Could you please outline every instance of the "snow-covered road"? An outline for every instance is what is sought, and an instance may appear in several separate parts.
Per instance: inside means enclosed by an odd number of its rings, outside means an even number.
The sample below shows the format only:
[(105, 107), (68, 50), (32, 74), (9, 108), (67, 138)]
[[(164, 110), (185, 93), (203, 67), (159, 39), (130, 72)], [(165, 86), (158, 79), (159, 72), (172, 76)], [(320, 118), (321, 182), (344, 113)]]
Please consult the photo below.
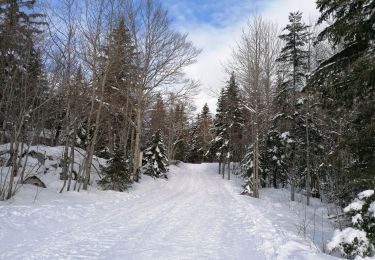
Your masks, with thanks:
[(268, 203), (260, 203), (251, 198), (239, 195), (240, 188), (235, 181), (222, 180), (216, 173), (212, 164), (191, 165), (184, 164), (180, 167), (172, 167), (169, 180), (155, 180), (146, 177), (129, 193), (104, 192), (94, 191), (87, 193), (72, 192), (61, 194), (45, 191), (38, 195), (36, 202), (32, 204), (20, 199), (13, 202), (0, 204), (0, 259), (323, 259), (331, 257), (320, 253), (310, 242), (306, 241), (277, 223), (268, 215), (276, 214)]

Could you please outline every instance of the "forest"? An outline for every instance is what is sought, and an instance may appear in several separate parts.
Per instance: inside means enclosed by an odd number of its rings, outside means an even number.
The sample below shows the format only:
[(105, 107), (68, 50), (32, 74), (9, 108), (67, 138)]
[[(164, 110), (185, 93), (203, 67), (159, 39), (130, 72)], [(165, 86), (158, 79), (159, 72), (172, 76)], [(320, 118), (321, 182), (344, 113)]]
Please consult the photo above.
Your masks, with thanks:
[[(231, 58), (223, 64), (227, 74), (223, 86), (213, 86), (217, 99), (217, 106), (213, 109), (206, 104), (200, 109), (193, 103), (199, 96), (200, 82), (187, 76), (185, 69), (197, 61), (202, 50), (195, 46), (188, 36), (176, 30), (163, 1), (151, 0), (58, 0), (1, 0), (0, 5), (0, 214), (2, 203), (16, 198), (26, 183), (44, 187), (43, 176), (49, 171), (44, 162), (50, 160), (48, 149), (58, 148), (56, 163), (59, 184), (56, 193), (81, 192), (98, 187), (102, 190), (129, 191), (134, 184), (142, 186), (143, 175), (169, 180), (168, 168), (181, 164), (213, 164), (218, 178), (228, 181), (241, 179), (241, 194), (261, 200), (263, 189), (282, 189), (288, 192), (290, 201), (295, 202), (300, 194), (307, 208), (316, 200), (335, 208), (330, 219), (338, 230), (325, 248), (349, 259), (375, 256), (375, 0), (315, 0), (320, 16), (318, 20), (306, 22), (303, 12), (292, 11), (284, 14), (289, 21), (285, 28), (273, 22), (272, 17), (250, 16), (239, 37), (234, 37)], [(35, 146), (51, 147), (40, 152)]]

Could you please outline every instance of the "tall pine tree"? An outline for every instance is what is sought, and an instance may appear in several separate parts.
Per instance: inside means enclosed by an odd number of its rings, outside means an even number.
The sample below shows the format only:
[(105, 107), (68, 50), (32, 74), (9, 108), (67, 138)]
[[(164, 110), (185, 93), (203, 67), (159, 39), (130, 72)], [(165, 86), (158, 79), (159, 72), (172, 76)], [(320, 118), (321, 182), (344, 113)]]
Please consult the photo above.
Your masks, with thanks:
[(192, 124), (191, 132), (190, 136), (191, 140), (190, 143), (190, 147), (187, 160), (192, 163), (201, 163), (203, 159), (204, 154), (203, 141), (203, 136), (200, 127), (201, 118), (199, 114), (196, 119)]
[[(212, 139), (212, 132), (213, 122), (211, 114), (208, 106), (206, 102), (200, 114), (199, 121), (199, 127), (200, 133), (202, 136), (202, 148), (204, 155), (205, 153), (206, 155), (209, 150), (210, 142)], [(211, 161), (205, 155), (203, 159), (203, 160), (208, 161), (206, 160)]]
[(243, 137), (244, 118), (243, 117), (242, 102), (241, 104), (239, 89), (234, 73), (232, 73), (229, 80), (226, 91), (226, 94), (224, 120), (228, 129), (229, 141), (229, 147), (230, 159), (234, 162), (239, 162), (243, 155), (244, 146), (242, 141)]
[(278, 151), (283, 151), (285, 170), (291, 190), (291, 200), (294, 201), (295, 188), (303, 183), (304, 179), (303, 172), (305, 159), (306, 140), (304, 118), (300, 109), (302, 95), (301, 92), (304, 89), (305, 85), (309, 53), (306, 47), (309, 35), (308, 28), (302, 21), (302, 13), (298, 12), (294, 12), (289, 14), (289, 23), (283, 30), (287, 32), (279, 36), (285, 44), (281, 51), (280, 56), (277, 60), (282, 65), (284, 77), (283, 81), (279, 83), (276, 90), (277, 92), (274, 102), (279, 111), (274, 118), (272, 128), (280, 134), (279, 139), (282, 142), (276, 142), (282, 147), (276, 147)]
[(9, 127), (13, 129), (23, 115), (28, 111), (38, 106), (44, 100), (41, 100), (46, 90), (44, 75), (42, 71), (41, 55), (35, 46), (35, 38), (42, 32), (41, 30), (45, 24), (42, 19), (44, 15), (34, 12), (35, 1), (8, 0), (0, 1), (0, 83), (2, 87), (0, 94), (0, 114), (1, 142), (4, 142), (5, 134), (3, 133), (14, 134), (6, 129), (5, 121)]
[[(227, 163), (229, 170), (230, 162), (240, 162), (243, 155), (244, 146), (243, 143), (243, 133), (244, 121), (242, 107), (238, 85), (234, 73), (232, 73), (226, 87), (222, 89), (221, 93), (218, 100), (217, 111), (214, 121), (214, 138), (211, 142), (208, 155), (216, 155), (216, 157), (219, 162), (219, 173), (222, 173), (224, 178), (224, 170)], [(230, 178), (230, 171), (228, 170), (228, 178)]]
[(228, 129), (226, 128), (225, 117), (225, 100), (226, 98), (225, 93), (225, 89), (223, 88), (218, 99), (216, 113), (214, 120), (213, 131), (214, 136), (212, 141), (210, 143), (210, 147), (207, 153), (207, 157), (213, 160), (217, 160), (219, 163), (219, 174), (221, 173), (222, 165), (224, 161), (226, 150), (227, 152), (228, 136)]

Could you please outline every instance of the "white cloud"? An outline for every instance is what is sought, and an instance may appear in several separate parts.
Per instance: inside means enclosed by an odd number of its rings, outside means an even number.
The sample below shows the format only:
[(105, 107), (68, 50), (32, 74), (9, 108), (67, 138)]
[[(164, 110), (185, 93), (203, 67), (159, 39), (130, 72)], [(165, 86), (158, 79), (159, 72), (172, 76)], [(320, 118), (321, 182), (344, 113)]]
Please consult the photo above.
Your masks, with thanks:
[[(177, 22), (177, 26), (179, 30), (189, 33), (189, 39), (194, 43), (196, 47), (201, 48), (202, 52), (198, 59), (198, 62), (186, 69), (186, 73), (190, 77), (198, 80), (202, 83), (201, 92), (196, 101), (197, 108), (200, 110), (203, 104), (207, 102), (212, 112), (216, 107), (217, 97), (213, 93), (218, 93), (225, 83), (228, 78), (223, 66), (230, 58), (231, 54), (231, 49), (235, 44), (236, 39), (240, 36), (242, 28), (244, 28), (248, 19), (252, 16), (248, 13), (248, 9), (249, 2), (239, 0), (236, 9), (233, 9), (233, 16), (227, 16), (228, 21), (220, 24), (226, 24), (221, 27), (214, 26), (215, 22), (210, 23), (196, 21), (198, 20), (190, 21), (186, 18), (189, 14), (183, 12), (195, 11), (185, 7), (179, 8), (178, 3), (173, 6), (172, 13), (178, 15)], [(265, 19), (277, 23), (281, 29), (287, 24), (289, 12), (296, 11), (302, 11), (306, 24), (310, 20), (315, 22), (319, 15), (316, 9), (315, 0), (263, 0), (260, 5), (255, 4), (256, 13)], [(222, 19), (226, 16), (216, 15)], [(246, 12), (241, 12), (241, 10), (246, 10)], [(223, 13), (228, 13), (223, 10)]]
[(227, 79), (223, 65), (229, 58), (231, 54), (231, 47), (234, 43), (234, 39), (233, 35), (237, 35), (240, 33), (241, 27), (233, 27), (217, 28), (210, 26), (197, 26), (195, 30), (190, 32), (190, 39), (194, 42), (195, 46), (202, 49), (202, 52), (198, 59), (197, 63), (187, 68), (186, 71), (187, 75), (192, 78), (200, 81), (202, 85), (201, 92), (196, 101), (197, 107), (199, 109), (207, 102), (212, 111), (216, 107), (217, 97), (214, 93), (219, 93), (220, 89), (224, 86)]

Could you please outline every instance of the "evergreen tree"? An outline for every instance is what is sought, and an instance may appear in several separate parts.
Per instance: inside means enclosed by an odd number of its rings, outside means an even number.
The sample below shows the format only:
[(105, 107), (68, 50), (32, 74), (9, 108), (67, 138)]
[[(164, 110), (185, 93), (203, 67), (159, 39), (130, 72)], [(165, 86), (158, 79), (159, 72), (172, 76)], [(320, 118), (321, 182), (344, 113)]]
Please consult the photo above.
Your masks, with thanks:
[[(0, 107), (0, 116), (1, 128), (6, 127), (3, 122), (7, 122), (8, 126), (12, 125), (14, 130), (17, 119), (27, 111), (36, 107), (42, 103), (42, 98), (46, 97), (45, 93), (47, 88), (44, 74), (42, 70), (42, 65), (40, 52), (35, 48), (35, 37), (41, 33), (41, 28), (46, 24), (42, 21), (43, 15), (39, 13), (34, 12), (35, 1), (8, 0), (0, 1), (0, 83), (2, 87)], [(2, 134), (1, 139), (5, 138)], [(27, 107), (21, 107), (21, 104)], [(17, 105), (13, 105), (15, 101)]]
[(101, 168), (103, 176), (102, 179), (97, 182), (104, 190), (113, 190), (122, 192), (126, 190), (130, 187), (131, 183), (131, 171), (132, 173), (131, 165), (131, 161), (129, 158), (125, 158), (124, 152), (120, 150), (116, 150), (110, 157), (110, 158), (107, 162), (107, 166)]
[(214, 131), (214, 139), (210, 143), (210, 147), (206, 157), (219, 161), (219, 163), (222, 163), (224, 159), (224, 154), (226, 150), (226, 145), (228, 142), (228, 130), (226, 126), (225, 117), (225, 89), (223, 88), (218, 99), (217, 107), (214, 122), (213, 133)]
[[(324, 107), (335, 120), (342, 122), (340, 126), (341, 134), (330, 157), (335, 157), (335, 161), (341, 161), (340, 166), (335, 170), (343, 172), (347, 170), (348, 174), (339, 177), (345, 179), (350, 192), (347, 198), (362, 190), (375, 186), (375, 124), (375, 100), (374, 96), (375, 90), (375, 35), (374, 30), (375, 4), (374, 0), (348, 1), (337, 2), (328, 0), (317, 0), (317, 6), (321, 13), (318, 23), (322, 23), (329, 20), (329, 24), (318, 36), (319, 41), (329, 40), (339, 51), (331, 57), (321, 63), (309, 82), (310, 87), (320, 96)], [(342, 160), (344, 152), (351, 156), (352, 160)]]
[(162, 95), (158, 92), (155, 99), (155, 103), (153, 107), (151, 112), (150, 125), (150, 131), (155, 132), (160, 129), (164, 133), (166, 129), (166, 118), (167, 120), (166, 110)]
[(289, 23), (284, 29), (286, 33), (279, 36), (280, 39), (284, 41), (285, 45), (282, 49), (279, 57), (277, 61), (286, 65), (286, 70), (287, 72), (286, 79), (283, 83), (287, 89), (292, 89), (294, 101), (296, 101), (296, 96), (294, 95), (297, 90), (301, 90), (304, 86), (305, 78), (306, 80), (307, 60), (309, 55), (309, 51), (305, 49), (307, 44), (309, 35), (308, 28), (302, 21), (302, 12), (292, 12), (289, 16)]
[(213, 121), (211, 117), (207, 103), (203, 107), (201, 113), (197, 117), (195, 121), (193, 122), (191, 132), (191, 140), (189, 153), (188, 158), (188, 162), (193, 162), (212, 161), (215, 156), (211, 156), (209, 151), (211, 147), (210, 147), (212, 139), (212, 133), (211, 135)]
[(144, 155), (143, 164), (144, 174), (149, 175), (155, 178), (160, 178), (162, 177), (167, 178), (166, 174), (168, 170), (167, 166), (168, 160), (166, 155), (166, 151), (161, 130), (158, 130), (153, 136), (151, 141), (151, 145), (144, 151)]
[(188, 143), (190, 138), (189, 133), (189, 126), (185, 106), (183, 103), (179, 102), (174, 106), (174, 109), (168, 114), (172, 115), (170, 117), (173, 124), (168, 130), (169, 136), (172, 148), (172, 155), (174, 160), (185, 161), (187, 160), (187, 156), (189, 148)]
[(375, 195), (374, 190), (367, 190), (358, 194), (354, 201), (345, 208), (344, 211), (349, 219), (347, 221), (351, 223), (350, 226), (342, 230), (337, 230), (334, 235), (334, 237), (328, 245), (328, 249), (331, 251), (340, 251), (343, 256), (353, 260), (357, 257), (370, 257), (375, 255)]
[(280, 133), (276, 129), (271, 129), (267, 134), (261, 154), (261, 158), (260, 158), (263, 174), (264, 186), (268, 185), (278, 189), (280, 183), (284, 188), (287, 181), (286, 170), (287, 163), (285, 160), (285, 156), (283, 148), (283, 144)]
[(40, 34), (40, 30), (45, 23), (40, 19), (44, 16), (34, 11), (34, 7), (35, 1), (7, 0), (0, 2), (0, 84), (1, 88), (0, 97), (0, 143), (10, 142), (11, 158), (11, 171), (6, 189), (2, 189), (0, 196), (6, 199), (11, 198), (14, 194), (14, 178), (18, 175), (19, 164), (18, 159), (19, 143), (31, 141), (28, 132), (31, 129), (35, 129), (40, 122), (36, 122), (35, 118), (37, 113), (40, 113), (41, 98), (45, 97), (45, 93), (46, 87), (43, 83), (43, 76), (39, 53), (36, 48), (36, 36)]
[[(120, 17), (118, 24), (112, 30), (109, 34), (107, 43), (102, 47), (101, 68), (106, 76), (103, 98), (104, 103), (103, 110), (103, 116), (102, 125), (97, 146), (97, 152), (107, 154), (106, 150), (112, 153), (115, 148), (120, 145), (125, 146), (128, 140), (122, 140), (123, 133), (128, 127), (129, 118), (132, 116), (132, 106), (134, 102), (134, 98), (131, 94), (134, 90), (138, 69), (135, 60), (137, 55), (135, 45), (131, 33), (125, 23), (124, 17)], [(130, 149), (125, 149), (126, 153)]]
[[(245, 182), (244, 189), (241, 194), (244, 194), (254, 196), (254, 190), (258, 190), (254, 186), (258, 185), (258, 183), (254, 178), (254, 164), (255, 158), (254, 153), (254, 149), (253, 145), (250, 145), (247, 150), (247, 152), (241, 162), (241, 166), (244, 179)], [(263, 168), (259, 167), (259, 172), (262, 173), (262, 169)]]
[[(282, 151), (284, 169), (291, 187), (291, 200), (294, 200), (295, 187), (302, 185), (304, 182), (306, 166), (305, 162), (306, 152), (306, 125), (305, 116), (301, 109), (303, 102), (303, 93), (300, 92), (304, 89), (308, 64), (309, 51), (305, 49), (309, 36), (308, 27), (302, 21), (302, 13), (297, 12), (289, 14), (289, 23), (285, 28), (286, 33), (279, 36), (286, 44), (281, 51), (280, 56), (277, 60), (283, 69), (279, 74), (284, 76), (279, 78), (276, 90), (277, 93), (274, 101), (274, 105), (278, 110), (272, 121), (272, 127), (270, 128), (279, 133), (276, 144), (281, 146), (275, 148), (276, 151)], [(267, 153), (262, 156), (267, 159)]]
[(203, 143), (203, 138), (200, 126), (201, 119), (199, 115), (198, 115), (196, 120), (193, 123), (193, 125), (191, 131), (191, 138), (190, 147), (188, 155), (187, 161), (191, 163), (201, 163), (203, 159), (204, 152)]
[[(211, 141), (209, 151), (206, 155), (210, 158), (216, 157), (219, 162), (219, 174), (222, 173), (224, 179), (224, 173), (225, 165), (228, 164), (228, 168), (231, 161), (234, 162), (240, 162), (243, 155), (244, 146), (243, 141), (243, 133), (244, 121), (239, 90), (234, 73), (232, 73), (226, 87), (222, 89), (221, 93), (218, 100), (217, 111), (214, 121), (214, 139)], [(230, 171), (228, 171), (228, 180), (230, 177)]]
[(218, 101), (216, 114), (214, 122), (214, 133), (215, 137), (213, 141), (211, 142), (210, 153), (217, 153), (221, 156), (230, 154), (230, 157), (236, 161), (240, 160), (243, 146), (242, 141), (242, 137), (244, 118), (243, 118), (241, 101), (239, 97), (239, 90), (234, 73), (232, 73), (226, 87), (222, 89)]
[[(200, 114), (199, 121), (199, 130), (202, 140), (202, 146), (201, 144), (203, 154), (206, 155), (209, 150), (210, 142), (212, 139), (212, 132), (213, 122), (208, 105), (205, 103)], [(209, 160), (205, 155), (202, 159), (206, 161)]]
[(239, 89), (234, 73), (232, 73), (229, 81), (227, 86), (226, 93), (225, 108), (224, 121), (228, 130), (229, 140), (229, 150), (231, 158), (234, 162), (239, 162), (242, 156), (243, 150), (244, 148), (242, 140), (243, 136), (242, 137), (244, 122), (241, 100), (240, 101), (240, 96)]

